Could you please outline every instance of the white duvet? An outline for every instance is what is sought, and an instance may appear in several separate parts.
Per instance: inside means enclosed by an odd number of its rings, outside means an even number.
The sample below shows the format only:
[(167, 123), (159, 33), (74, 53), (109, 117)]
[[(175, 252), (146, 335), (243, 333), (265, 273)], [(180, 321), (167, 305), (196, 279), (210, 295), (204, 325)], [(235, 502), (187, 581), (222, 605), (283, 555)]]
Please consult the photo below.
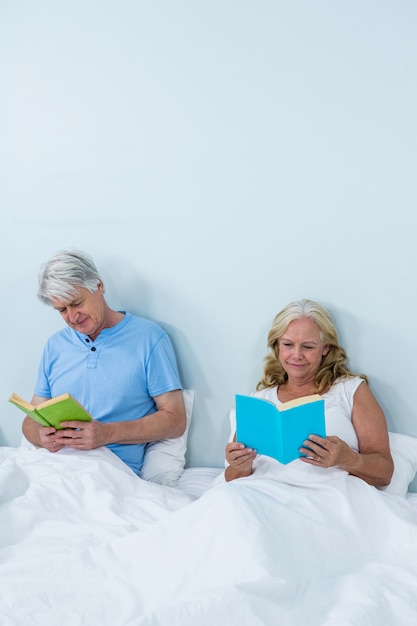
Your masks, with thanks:
[(413, 626), (417, 623), (417, 500), (388, 495), (338, 470), (321, 470), (296, 461), (284, 468), (261, 457), (255, 475), (226, 484), (220, 478), (198, 501), (177, 489), (158, 486), (139, 479), (105, 448), (82, 454), (67, 449), (53, 455), (45, 451), (23, 448), (0, 448), (0, 626), (266, 626)]

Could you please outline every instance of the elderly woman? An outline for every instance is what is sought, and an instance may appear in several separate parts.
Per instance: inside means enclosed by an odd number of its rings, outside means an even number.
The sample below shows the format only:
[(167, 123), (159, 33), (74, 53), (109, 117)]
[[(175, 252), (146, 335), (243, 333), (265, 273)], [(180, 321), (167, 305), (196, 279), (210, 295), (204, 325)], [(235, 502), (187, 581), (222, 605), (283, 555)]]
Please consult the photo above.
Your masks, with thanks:
[[(393, 473), (393, 463), (389, 447), (388, 431), (384, 413), (368, 386), (366, 376), (353, 374), (347, 367), (347, 355), (339, 343), (336, 328), (328, 311), (318, 303), (306, 299), (288, 304), (275, 318), (268, 336), (269, 353), (266, 357), (263, 376), (254, 395), (271, 401), (278, 405), (294, 399), (318, 393), (325, 399), (326, 439), (312, 434), (300, 449), (300, 453), (306, 455), (294, 462), (303, 462), (324, 468), (338, 467), (374, 486), (383, 486), (389, 484)], [(253, 463), (257, 455), (256, 450), (245, 447), (242, 443), (234, 441), (227, 444), (225, 477), (227, 481), (251, 475), (254, 470)]]

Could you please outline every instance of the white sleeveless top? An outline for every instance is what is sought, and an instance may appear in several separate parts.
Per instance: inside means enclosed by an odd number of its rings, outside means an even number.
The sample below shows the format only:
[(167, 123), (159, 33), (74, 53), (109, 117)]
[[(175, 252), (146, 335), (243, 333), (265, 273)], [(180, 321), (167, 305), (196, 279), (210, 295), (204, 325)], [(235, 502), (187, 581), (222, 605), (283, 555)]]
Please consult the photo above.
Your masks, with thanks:
[[(364, 380), (358, 377), (340, 379), (335, 382), (332, 387), (327, 393), (321, 394), (325, 402), (325, 411), (326, 435), (335, 435), (347, 443), (353, 450), (358, 451), (358, 441), (355, 430), (352, 423), (352, 414), (354, 395), (358, 387)], [(273, 387), (252, 393), (252, 396), (264, 398), (278, 405), (282, 404), (278, 398), (277, 390), (278, 386)]]

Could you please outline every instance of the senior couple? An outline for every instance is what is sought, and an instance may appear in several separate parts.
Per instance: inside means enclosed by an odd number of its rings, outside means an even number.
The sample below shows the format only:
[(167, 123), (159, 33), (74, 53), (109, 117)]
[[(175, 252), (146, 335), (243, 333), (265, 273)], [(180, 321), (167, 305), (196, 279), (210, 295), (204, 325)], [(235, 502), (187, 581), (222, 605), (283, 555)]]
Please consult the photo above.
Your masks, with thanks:
[[(94, 416), (91, 422), (65, 421), (60, 430), (40, 425), (28, 416), (23, 421), (23, 433), (30, 442), (53, 453), (66, 446), (82, 451), (107, 446), (140, 476), (146, 443), (181, 436), (187, 426), (181, 383), (174, 351), (168, 335), (158, 324), (123, 311), (113, 310), (106, 301), (103, 280), (91, 256), (79, 250), (65, 250), (56, 254), (41, 267), (38, 297), (61, 315), (66, 326), (49, 338), (43, 350), (32, 401), (34, 405), (64, 393), (70, 393)], [(268, 351), (261, 379), (254, 394), (278, 404), (313, 394), (319, 394), (325, 399), (326, 438), (312, 435), (300, 446), (301, 462), (326, 468), (336, 466), (374, 486), (389, 485), (393, 472), (386, 421), (382, 410), (369, 388), (366, 376), (353, 374), (347, 366), (347, 354), (339, 344), (335, 325), (328, 311), (321, 305), (309, 299), (289, 304), (276, 315), (268, 336)], [(253, 464), (258, 452), (235, 440), (226, 445), (226, 481), (248, 476), (255, 472)]]

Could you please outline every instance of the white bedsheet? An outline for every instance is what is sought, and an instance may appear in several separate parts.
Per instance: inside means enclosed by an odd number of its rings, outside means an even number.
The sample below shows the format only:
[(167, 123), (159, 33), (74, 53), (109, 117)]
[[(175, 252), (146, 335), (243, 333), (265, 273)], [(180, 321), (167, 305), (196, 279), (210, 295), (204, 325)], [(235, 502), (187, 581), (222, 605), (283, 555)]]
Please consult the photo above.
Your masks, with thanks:
[(0, 626), (211, 626), (216, 623), (225, 626), (414, 626), (417, 622), (417, 499), (386, 495), (341, 471), (313, 468), (297, 461), (282, 469), (261, 459), (255, 476), (225, 484), (221, 478), (197, 500), (182, 491), (141, 481), (105, 448), (86, 453), (65, 450), (54, 455), (29, 448), (0, 448)]

